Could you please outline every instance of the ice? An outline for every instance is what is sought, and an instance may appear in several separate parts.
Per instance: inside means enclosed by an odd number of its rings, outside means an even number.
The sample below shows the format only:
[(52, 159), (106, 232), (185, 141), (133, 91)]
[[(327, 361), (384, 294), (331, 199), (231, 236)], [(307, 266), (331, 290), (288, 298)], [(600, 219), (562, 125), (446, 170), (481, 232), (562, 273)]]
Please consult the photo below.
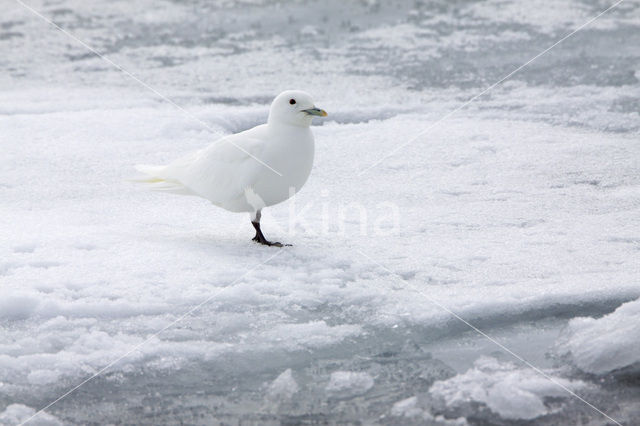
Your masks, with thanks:
[(620, 305), (615, 311), (600, 318), (580, 317), (571, 319), (559, 347), (561, 351), (568, 352), (575, 365), (583, 371), (594, 374), (601, 375), (613, 372), (623, 375), (639, 376), (640, 370), (640, 308), (640, 299)]
[(299, 389), (297, 383), (293, 377), (291, 369), (287, 369), (274, 380), (269, 386), (267, 393), (267, 398), (273, 401), (286, 400), (290, 400)]
[[(632, 424), (638, 413), (636, 324), (639, 287), (640, 174), (638, 170), (640, 2), (628, 0), (444, 121), (440, 119), (610, 5), (597, 0), (432, 2), (256, 1), (211, 2), (38, 0), (28, 3), (185, 109), (177, 109), (17, 4), (3, 5), (0, 28), (0, 410), (6, 418), (39, 409), (135, 348), (103, 373), (47, 410), (64, 424), (108, 423), (375, 423), (392, 424), (453, 422), (518, 424), (526, 417), (543, 424), (604, 423), (606, 418), (514, 360), (498, 354), (499, 348), (431, 301), (438, 302), (555, 377), (621, 423)], [(264, 211), (265, 235), (294, 245), (271, 259), (275, 251), (254, 246), (248, 217), (224, 212), (197, 198), (181, 198), (145, 192), (128, 182), (137, 163), (163, 164), (223, 136), (264, 122), (272, 96), (289, 87), (307, 90), (330, 116), (315, 125), (316, 161), (309, 182), (294, 200)], [(366, 169), (396, 148), (395, 152), (371, 170)]]
[[(8, 406), (6, 408), (3, 412), (0, 412), (0, 425), (14, 425), (27, 420), (33, 416), (36, 412), (36, 410), (25, 405), (16, 403)], [(64, 424), (54, 416), (47, 413), (43, 413), (29, 421), (29, 424), (36, 426), (61, 426)]]
[[(530, 420), (549, 413), (550, 409), (545, 404), (545, 398), (556, 397), (569, 397), (564, 389), (528, 367), (520, 368), (509, 362), (501, 362), (495, 358), (489, 357), (482, 357), (477, 360), (472, 367), (467, 371), (447, 380), (435, 382), (429, 391), (432, 395), (442, 398), (448, 407), (460, 408), (475, 401), (485, 404), (492, 411), (506, 419), (519, 419)], [(575, 380), (569, 380), (552, 375), (554, 381), (573, 391), (583, 388), (585, 383)]]
[(413, 419), (417, 418), (418, 421), (422, 422), (426, 422), (429, 424), (457, 426), (467, 426), (468, 422), (462, 417), (455, 419), (447, 419), (440, 415), (434, 417), (427, 411), (419, 407), (418, 397), (414, 396), (397, 402), (392, 406), (391, 415), (397, 417), (401, 417)]
[(408, 416), (406, 417), (422, 416), (424, 415), (424, 411), (417, 407), (417, 397), (415, 396), (397, 402), (393, 405), (391, 410), (391, 414), (395, 416)]
[(366, 393), (369, 390), (374, 386), (374, 380), (367, 372), (336, 371), (331, 374), (330, 380), (325, 389), (332, 397), (350, 397)]
[(542, 31), (552, 33), (573, 28), (584, 23), (592, 16), (592, 8), (582, 2), (572, 0), (559, 2), (551, 0), (534, 0), (526, 3), (516, 2), (510, 2), (506, 3), (499, 0), (489, 0), (491, 1), (473, 4), (469, 7), (469, 11), (476, 17), (503, 23), (516, 23), (527, 26), (533, 26)]

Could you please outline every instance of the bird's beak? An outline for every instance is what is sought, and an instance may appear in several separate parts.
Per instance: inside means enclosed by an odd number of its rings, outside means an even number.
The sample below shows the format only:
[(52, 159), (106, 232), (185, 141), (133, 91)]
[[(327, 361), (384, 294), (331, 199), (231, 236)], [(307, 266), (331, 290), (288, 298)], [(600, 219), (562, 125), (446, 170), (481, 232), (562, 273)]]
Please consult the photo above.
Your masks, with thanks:
[(321, 109), (314, 107), (312, 108), (301, 111), (304, 112), (309, 115), (324, 117), (328, 116), (327, 112)]

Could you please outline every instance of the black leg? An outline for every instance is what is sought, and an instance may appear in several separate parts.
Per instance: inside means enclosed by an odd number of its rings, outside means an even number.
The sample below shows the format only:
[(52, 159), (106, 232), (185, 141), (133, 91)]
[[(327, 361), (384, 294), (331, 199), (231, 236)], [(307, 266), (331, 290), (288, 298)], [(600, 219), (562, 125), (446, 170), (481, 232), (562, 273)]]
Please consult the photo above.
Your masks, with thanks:
[(279, 242), (271, 242), (266, 239), (263, 234), (260, 227), (260, 223), (252, 221), (251, 223), (256, 231), (256, 235), (255, 236), (252, 240), (260, 244), (271, 246), (280, 247), (284, 246), (283, 245), (283, 244)]

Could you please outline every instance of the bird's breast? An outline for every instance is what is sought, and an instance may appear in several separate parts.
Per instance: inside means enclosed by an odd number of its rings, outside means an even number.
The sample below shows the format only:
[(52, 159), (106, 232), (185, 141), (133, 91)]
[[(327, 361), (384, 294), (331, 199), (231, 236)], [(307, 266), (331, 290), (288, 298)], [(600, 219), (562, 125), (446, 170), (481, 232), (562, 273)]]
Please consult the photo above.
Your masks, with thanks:
[(289, 198), (300, 190), (308, 178), (312, 168), (314, 155), (314, 141), (313, 136), (309, 128), (291, 129), (291, 130), (272, 139), (265, 153), (265, 161), (273, 170), (264, 167), (254, 187), (255, 193), (261, 197), (266, 206), (277, 204)]

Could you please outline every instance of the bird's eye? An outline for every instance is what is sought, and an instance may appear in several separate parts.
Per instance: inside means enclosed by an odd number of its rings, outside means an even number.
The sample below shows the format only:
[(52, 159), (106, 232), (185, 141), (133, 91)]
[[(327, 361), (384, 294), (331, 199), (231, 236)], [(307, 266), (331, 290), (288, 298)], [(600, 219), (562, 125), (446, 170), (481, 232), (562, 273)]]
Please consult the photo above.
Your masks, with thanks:
[(291, 99), (290, 98), (289, 103), (292, 105), (296, 104), (296, 100), (295, 99)]

